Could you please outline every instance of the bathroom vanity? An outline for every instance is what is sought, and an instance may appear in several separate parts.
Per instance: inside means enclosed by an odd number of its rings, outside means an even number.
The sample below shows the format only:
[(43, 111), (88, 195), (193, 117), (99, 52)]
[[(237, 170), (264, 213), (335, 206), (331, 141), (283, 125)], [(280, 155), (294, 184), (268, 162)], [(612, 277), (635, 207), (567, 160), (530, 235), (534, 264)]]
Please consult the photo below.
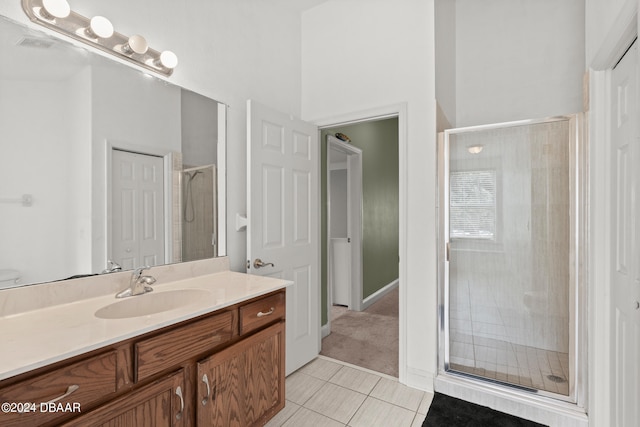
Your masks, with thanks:
[[(73, 426), (96, 425), (141, 426), (241, 426), (262, 425), (285, 406), (285, 287), (291, 283), (283, 280), (224, 271), (156, 285), (151, 293), (116, 300), (113, 293), (0, 317), (0, 332), (3, 344), (0, 356), (0, 424), (4, 426), (60, 425)], [(140, 315), (134, 310), (161, 311)]]

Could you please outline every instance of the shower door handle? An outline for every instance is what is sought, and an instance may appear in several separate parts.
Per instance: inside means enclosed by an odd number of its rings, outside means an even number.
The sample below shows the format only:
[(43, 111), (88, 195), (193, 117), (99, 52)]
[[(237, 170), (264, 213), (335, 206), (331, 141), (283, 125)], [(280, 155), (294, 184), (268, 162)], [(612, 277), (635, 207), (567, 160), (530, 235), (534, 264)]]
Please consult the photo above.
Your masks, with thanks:
[(450, 242), (448, 242), (447, 241), (445, 250), (446, 254), (446, 261), (449, 262), (450, 258)]

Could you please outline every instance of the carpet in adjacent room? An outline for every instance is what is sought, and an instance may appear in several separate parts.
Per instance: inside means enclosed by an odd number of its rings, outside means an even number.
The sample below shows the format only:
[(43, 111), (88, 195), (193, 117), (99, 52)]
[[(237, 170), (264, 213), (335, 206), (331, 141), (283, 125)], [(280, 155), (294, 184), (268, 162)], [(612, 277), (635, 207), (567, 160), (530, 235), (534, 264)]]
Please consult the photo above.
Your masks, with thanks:
[(398, 325), (399, 309), (399, 292), (397, 287), (366, 309), (360, 312), (345, 309), (339, 312), (339, 316), (331, 321), (331, 334), (322, 340), (321, 356), (322, 355), (398, 378), (399, 329)]
[(427, 416), (421, 427), (546, 427), (541, 424), (530, 421), (494, 410), (490, 408), (478, 405), (439, 393), (435, 393), (433, 400), (428, 411)]

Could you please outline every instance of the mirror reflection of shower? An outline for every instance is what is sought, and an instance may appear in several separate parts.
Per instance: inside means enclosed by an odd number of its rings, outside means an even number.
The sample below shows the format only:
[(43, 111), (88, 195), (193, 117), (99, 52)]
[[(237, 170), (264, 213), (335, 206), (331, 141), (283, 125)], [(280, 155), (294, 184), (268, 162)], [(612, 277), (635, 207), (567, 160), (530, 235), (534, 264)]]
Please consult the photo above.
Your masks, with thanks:
[(183, 169), (182, 185), (182, 261), (188, 261), (216, 256), (217, 231), (215, 227), (217, 210), (216, 205), (215, 182), (216, 176), (215, 165), (208, 165)]
[(190, 223), (194, 221), (195, 217), (195, 213), (193, 196), (192, 191), (192, 181), (198, 174), (202, 174), (202, 170), (196, 170), (192, 172), (184, 171), (186, 182), (185, 197), (184, 210), (183, 217), (186, 222)]

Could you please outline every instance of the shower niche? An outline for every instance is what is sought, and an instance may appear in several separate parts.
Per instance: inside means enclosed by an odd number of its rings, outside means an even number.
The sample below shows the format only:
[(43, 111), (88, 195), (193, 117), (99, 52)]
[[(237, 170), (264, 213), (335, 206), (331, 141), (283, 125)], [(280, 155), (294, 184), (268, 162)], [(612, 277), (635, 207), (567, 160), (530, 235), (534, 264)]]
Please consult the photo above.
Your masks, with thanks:
[(440, 249), (440, 373), (475, 383), (501, 387), (514, 393), (532, 393), (577, 404), (580, 400), (581, 354), (585, 354), (581, 317), (584, 304), (581, 280), (584, 263), (581, 227), (585, 226), (582, 204), (585, 153), (581, 149), (582, 119), (579, 115), (446, 130), (439, 138)]

